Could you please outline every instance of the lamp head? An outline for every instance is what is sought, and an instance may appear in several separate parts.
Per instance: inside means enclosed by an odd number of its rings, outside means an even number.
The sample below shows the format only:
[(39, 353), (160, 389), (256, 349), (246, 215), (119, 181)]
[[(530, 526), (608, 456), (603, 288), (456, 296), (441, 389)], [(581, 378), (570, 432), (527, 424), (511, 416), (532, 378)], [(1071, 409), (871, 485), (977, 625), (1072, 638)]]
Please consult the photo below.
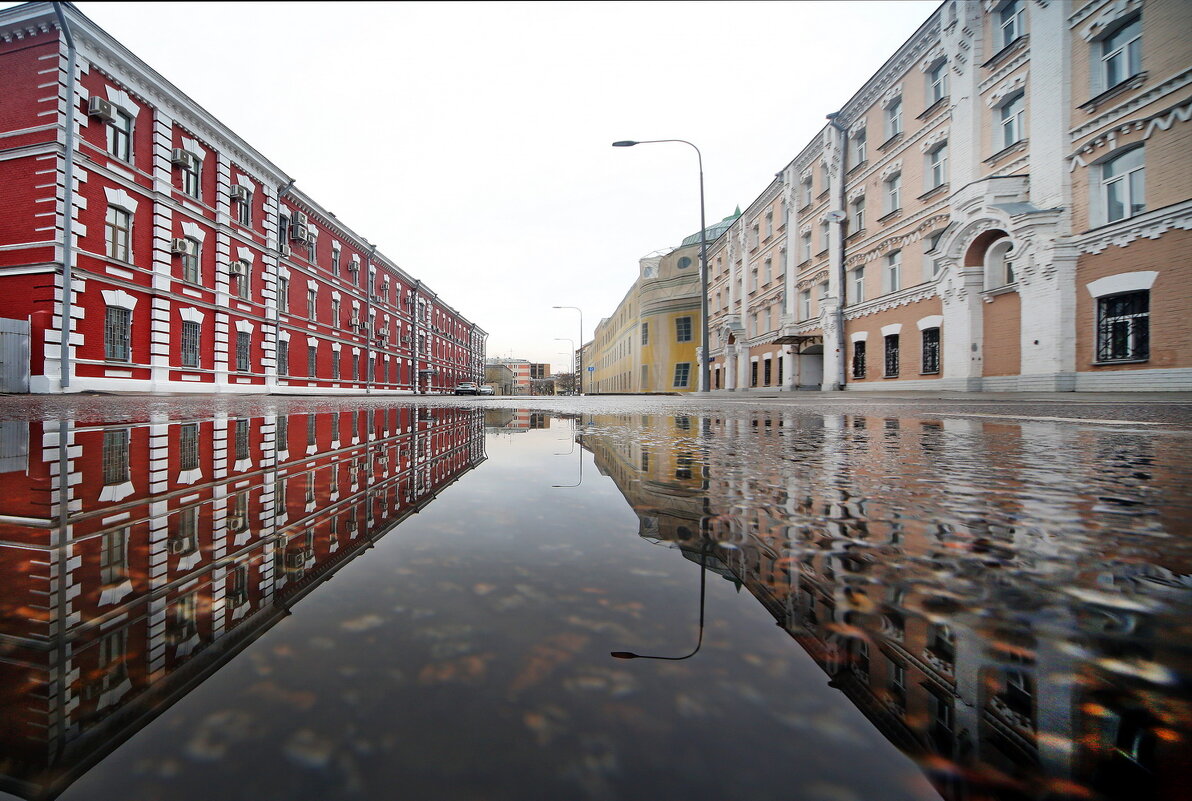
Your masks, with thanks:
[(632, 659), (637, 658), (637, 654), (630, 652), (616, 651), (610, 653), (611, 657), (622, 659)]
[(639, 142), (631, 140), (623, 140), (612, 143), (612, 147), (628, 147), (635, 146)]

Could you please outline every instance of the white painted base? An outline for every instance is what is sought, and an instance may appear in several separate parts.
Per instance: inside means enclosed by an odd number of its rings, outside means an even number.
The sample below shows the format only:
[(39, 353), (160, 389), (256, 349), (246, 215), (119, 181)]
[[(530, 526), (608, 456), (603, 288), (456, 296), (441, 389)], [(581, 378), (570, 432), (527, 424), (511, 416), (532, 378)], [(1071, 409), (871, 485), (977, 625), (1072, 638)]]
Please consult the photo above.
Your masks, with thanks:
[(1094, 372), (1080, 372), (1075, 374), (1075, 387), (1077, 391), (1192, 391), (1192, 368), (1173, 368), (1167, 369), (1125, 370)]

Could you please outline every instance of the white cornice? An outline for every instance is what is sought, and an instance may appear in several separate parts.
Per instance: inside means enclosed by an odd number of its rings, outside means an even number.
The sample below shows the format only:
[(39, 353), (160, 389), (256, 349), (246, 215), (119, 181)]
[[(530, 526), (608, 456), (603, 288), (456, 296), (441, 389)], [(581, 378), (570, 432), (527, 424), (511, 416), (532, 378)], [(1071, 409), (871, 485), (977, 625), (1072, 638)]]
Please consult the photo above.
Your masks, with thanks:
[(1078, 252), (1088, 254), (1098, 254), (1112, 246), (1124, 247), (1141, 238), (1157, 239), (1171, 229), (1192, 230), (1192, 199), (1151, 212), (1144, 213), (1095, 230), (1076, 238), (1075, 243)]

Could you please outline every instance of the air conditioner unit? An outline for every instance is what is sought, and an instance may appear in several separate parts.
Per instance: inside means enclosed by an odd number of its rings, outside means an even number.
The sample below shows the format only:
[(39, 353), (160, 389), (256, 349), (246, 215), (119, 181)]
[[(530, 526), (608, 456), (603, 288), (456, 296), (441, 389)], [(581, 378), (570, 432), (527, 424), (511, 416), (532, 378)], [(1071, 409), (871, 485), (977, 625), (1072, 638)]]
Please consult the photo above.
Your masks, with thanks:
[(176, 255), (189, 253), (189, 244), (187, 239), (183, 238), (175, 238), (171, 240), (171, 253)]
[(302, 552), (285, 553), (284, 562), (284, 567), (288, 570), (295, 570), (303, 568), (305, 564), (305, 554)]
[(387, 339), (388, 331), (384, 329), (379, 329), (374, 332), (375, 334), (375, 338), (379, 340), (383, 340)]
[(308, 218), (306, 214), (299, 211), (294, 211), (291, 220), (292, 225), (302, 228), (306, 227), (308, 223)]
[(411, 337), (407, 335), (403, 335), (401, 338), (401, 344), (409, 346), (411, 343)]
[(347, 270), (354, 272), (358, 271), (360, 267), (360, 262), (353, 260), (347, 266)]
[(167, 550), (169, 554), (182, 554), (186, 549), (188, 544), (187, 540), (180, 538), (170, 538), (167, 542)]
[(88, 112), (89, 116), (96, 117), (106, 122), (111, 122), (115, 120), (116, 113), (116, 109), (112, 103), (104, 98), (94, 96), (89, 99)]
[(250, 193), (246, 186), (234, 185), (230, 187), (230, 200), (237, 202), (247, 202), (250, 197)]
[(199, 160), (190, 152), (180, 148), (176, 148), (172, 150), (171, 158), (171, 162), (176, 165), (186, 168), (194, 168)]
[(243, 262), (234, 262), (229, 265), (228, 271), (230, 275), (241, 275), (245, 272), (245, 268)]
[(361, 324), (361, 319), (358, 315), (353, 315), (350, 319), (350, 326), (355, 327), (359, 327)]
[(282, 243), (279, 248), (281, 255), (288, 258), (291, 254), (291, 246), (287, 243)]
[(292, 240), (300, 242), (306, 242), (309, 238), (309, 233), (305, 225), (306, 224), (291, 224), (289, 231), (290, 237)]

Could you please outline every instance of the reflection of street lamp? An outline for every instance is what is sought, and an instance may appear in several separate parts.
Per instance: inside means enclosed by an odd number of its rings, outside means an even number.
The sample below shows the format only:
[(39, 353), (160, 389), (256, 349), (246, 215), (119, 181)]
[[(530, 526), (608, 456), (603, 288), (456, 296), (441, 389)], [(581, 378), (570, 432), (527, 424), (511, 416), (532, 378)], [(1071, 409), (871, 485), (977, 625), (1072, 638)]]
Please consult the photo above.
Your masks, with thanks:
[(623, 659), (633, 659), (638, 658), (674, 661), (684, 660), (695, 655), (701, 649), (704, 626), (706, 572), (707, 544), (701, 549), (700, 574), (700, 590), (698, 636), (697, 644), (691, 652), (685, 655), (676, 657), (668, 656), (643, 655), (626, 651), (616, 651), (609, 653), (612, 657)]
[(702, 155), (698, 147), (686, 140), (678, 139), (665, 139), (663, 140), (644, 140), (640, 141), (624, 140), (611, 143), (615, 147), (630, 147), (640, 144), (677, 142), (687, 144), (696, 150), (699, 168), (700, 210), (700, 281), (701, 303), (701, 345), (700, 392), (710, 391), (710, 372), (709, 361), (710, 351), (708, 321), (708, 274), (703, 171), (702, 164)]
[[(579, 480), (576, 484), (554, 485), (550, 485), (555, 488), (579, 487), (582, 483), (583, 473), (582, 469), (583, 465), (583, 452), (581, 448), (578, 455), (579, 457)], [(559, 456), (564, 454), (555, 454)]]
[(583, 396), (582, 385), (582, 350), (583, 332), (582, 311), (579, 307), (571, 306), (554, 306), (551, 308), (560, 309), (575, 309), (579, 314), (579, 337), (580, 349), (576, 350), (577, 373), (578, 389), (579, 395)]

